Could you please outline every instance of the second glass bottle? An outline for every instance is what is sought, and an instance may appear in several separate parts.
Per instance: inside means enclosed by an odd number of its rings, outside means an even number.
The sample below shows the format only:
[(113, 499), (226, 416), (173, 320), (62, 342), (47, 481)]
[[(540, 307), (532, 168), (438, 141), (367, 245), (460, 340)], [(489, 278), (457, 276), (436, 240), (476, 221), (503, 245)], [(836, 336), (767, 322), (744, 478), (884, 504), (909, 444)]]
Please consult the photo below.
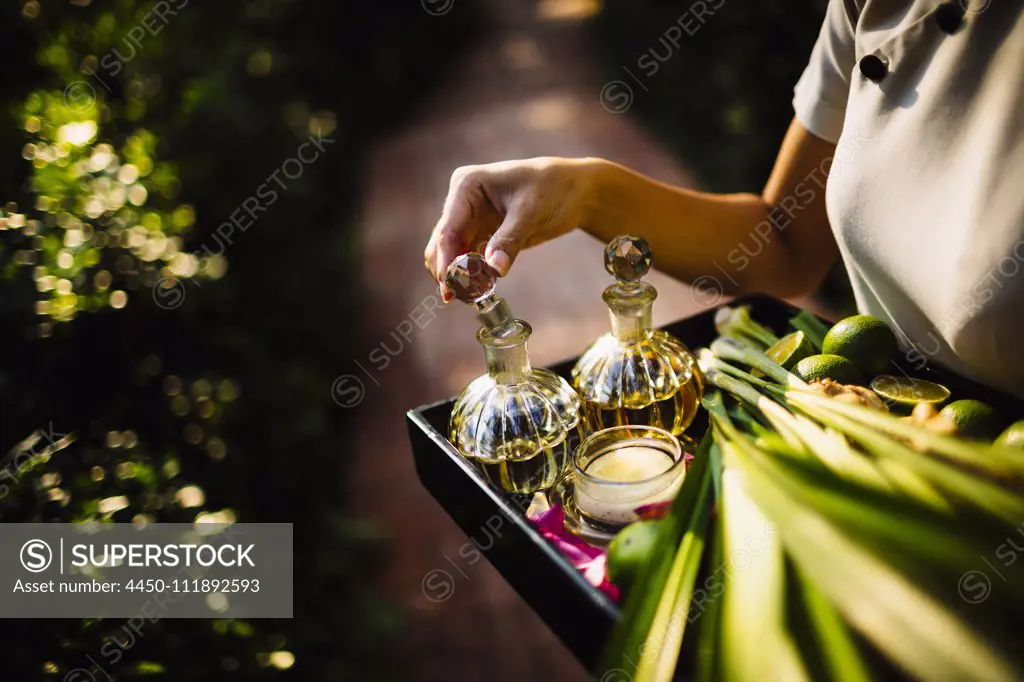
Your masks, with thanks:
[(572, 384), (582, 400), (584, 429), (586, 434), (613, 426), (646, 425), (662, 428), (676, 435), (682, 434), (691, 423), (698, 409), (703, 387), (702, 379), (694, 357), (682, 342), (666, 332), (654, 329), (652, 325), (652, 307), (657, 295), (655, 288), (642, 280), (652, 266), (652, 252), (645, 239), (624, 234), (612, 240), (605, 249), (605, 268), (617, 281), (603, 291), (603, 298), (610, 311), (611, 331), (597, 339), (582, 355), (572, 371)]

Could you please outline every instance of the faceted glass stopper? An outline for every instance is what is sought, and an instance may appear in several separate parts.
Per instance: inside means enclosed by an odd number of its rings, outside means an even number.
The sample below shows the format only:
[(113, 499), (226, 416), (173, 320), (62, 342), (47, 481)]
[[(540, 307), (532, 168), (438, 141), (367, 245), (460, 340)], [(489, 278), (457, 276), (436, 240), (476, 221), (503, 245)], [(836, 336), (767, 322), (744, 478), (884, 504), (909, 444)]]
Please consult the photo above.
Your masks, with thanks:
[(605, 250), (605, 269), (618, 280), (626, 282), (636, 282), (643, 278), (650, 270), (652, 263), (652, 251), (647, 241), (640, 237), (629, 235), (620, 235), (609, 242)]
[(458, 299), (466, 303), (474, 303), (487, 296), (493, 292), (495, 283), (498, 278), (498, 273), (485, 260), (481, 253), (471, 252), (457, 257), (448, 268), (446, 272), (445, 283)]

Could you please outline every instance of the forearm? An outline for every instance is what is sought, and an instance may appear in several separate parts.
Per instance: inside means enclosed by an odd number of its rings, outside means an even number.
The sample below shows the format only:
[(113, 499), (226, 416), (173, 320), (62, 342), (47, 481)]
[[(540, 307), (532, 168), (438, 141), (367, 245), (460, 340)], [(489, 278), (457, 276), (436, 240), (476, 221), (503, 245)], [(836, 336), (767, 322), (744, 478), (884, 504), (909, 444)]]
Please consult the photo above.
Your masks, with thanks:
[(595, 160), (592, 168), (590, 200), (583, 229), (603, 242), (623, 233), (637, 234), (647, 239), (655, 253), (655, 267), (678, 279), (691, 282), (704, 275), (716, 278), (728, 294), (760, 290), (792, 296), (802, 283), (792, 276), (797, 270), (785, 242), (769, 220), (771, 208), (762, 197), (754, 194), (709, 194), (664, 184), (607, 161)]
[(583, 229), (604, 242), (619, 234), (630, 233), (646, 237), (655, 252), (655, 267), (674, 277), (691, 282), (705, 275), (716, 279), (726, 293), (761, 291), (785, 297), (806, 294), (817, 286), (838, 254), (825, 214), (824, 187), (834, 145), (815, 137), (794, 122), (788, 133), (763, 194), (712, 194), (674, 187), (646, 177), (611, 162), (596, 159), (588, 162), (589, 185)]

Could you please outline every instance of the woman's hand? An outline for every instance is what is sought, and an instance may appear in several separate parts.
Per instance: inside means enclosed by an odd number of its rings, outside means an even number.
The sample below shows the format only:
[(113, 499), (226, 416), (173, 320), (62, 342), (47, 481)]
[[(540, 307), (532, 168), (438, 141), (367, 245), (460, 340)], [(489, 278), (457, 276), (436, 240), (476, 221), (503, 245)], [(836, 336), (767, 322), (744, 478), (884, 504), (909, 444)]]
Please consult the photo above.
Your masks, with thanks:
[(583, 222), (590, 202), (590, 172), (595, 160), (542, 157), (458, 168), (452, 175), (449, 191), (440, 219), (436, 225), (424, 253), (426, 267), (439, 282), (446, 302), (453, 295), (442, 285), (446, 269), (457, 256), (468, 251), (479, 251), (501, 275), (505, 275), (522, 249), (547, 241), (573, 230)]
[[(443, 212), (425, 251), (425, 265), (440, 283), (449, 264), (461, 253), (478, 250), (504, 276), (521, 249), (555, 238), (579, 227), (603, 243), (622, 233), (643, 236), (656, 254), (655, 267), (669, 275), (719, 295), (759, 291), (785, 298), (813, 292), (839, 254), (829, 227), (823, 189), (836, 145), (812, 134), (794, 119), (781, 147), (772, 174), (762, 194), (711, 194), (668, 185), (602, 159), (541, 158), (460, 168), (454, 173)], [(441, 294), (449, 301), (452, 295), (442, 283)]]

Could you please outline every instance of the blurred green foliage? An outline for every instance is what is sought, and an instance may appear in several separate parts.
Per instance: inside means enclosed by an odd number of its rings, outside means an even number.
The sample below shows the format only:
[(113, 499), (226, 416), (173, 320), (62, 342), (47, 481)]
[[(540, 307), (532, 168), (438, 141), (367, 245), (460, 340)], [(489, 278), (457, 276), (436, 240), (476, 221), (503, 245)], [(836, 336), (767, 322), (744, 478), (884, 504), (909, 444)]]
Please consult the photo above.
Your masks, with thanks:
[[(753, 3), (735, 3), (730, 0), (606, 0), (592, 27), (594, 39), (605, 56), (604, 73), (608, 79), (619, 79), (631, 86), (635, 95), (629, 113), (640, 116), (699, 176), (704, 186), (715, 191), (759, 191), (766, 180), (784, 134), (793, 115), (792, 91), (808, 60), (822, 22), (827, 0), (799, 3), (775, 0)], [(626, 69), (643, 83), (637, 85)]]
[[(354, 522), (344, 503), (348, 420), (359, 416), (334, 405), (330, 385), (360, 343), (354, 322), (360, 318), (355, 233), (363, 155), (376, 138), (404, 116), (457, 55), (476, 19), (467, 7), (436, 18), (414, 2), (343, 3), (309, 0), (163, 0), (149, 4), (119, 0), (18, 0), (0, 6), (0, 36), (8, 50), (0, 127), (0, 320), (5, 331), (0, 376), (0, 447), (11, 449), (0, 463), (0, 521), (9, 522), (98, 520), (188, 522), (198, 519), (295, 522), (295, 619), (287, 621), (161, 620), (134, 630), (122, 620), (3, 621), (5, 679), (62, 679), (74, 668), (91, 669), (96, 678), (369, 680), (389, 676), (381, 651), (396, 617), (364, 585), (378, 563), (371, 529)], [(233, 216), (312, 138), (330, 140), (242, 230)]]

